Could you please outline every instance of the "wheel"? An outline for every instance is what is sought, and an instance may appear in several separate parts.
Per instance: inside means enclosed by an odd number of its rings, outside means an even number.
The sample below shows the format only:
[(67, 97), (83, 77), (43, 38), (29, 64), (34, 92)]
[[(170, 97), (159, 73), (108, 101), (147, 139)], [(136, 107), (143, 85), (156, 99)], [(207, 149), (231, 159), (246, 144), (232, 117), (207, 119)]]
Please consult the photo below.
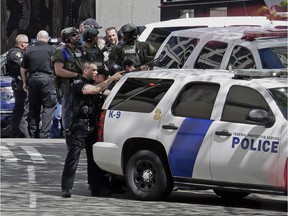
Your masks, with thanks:
[(171, 192), (173, 188), (172, 178), (168, 169), (161, 158), (155, 153), (151, 151), (147, 150), (141, 150), (132, 155), (128, 161), (125, 172), (125, 177), (126, 183), (129, 189), (136, 198), (142, 200), (161, 200), (167, 197)]
[(224, 199), (231, 200), (238, 200), (243, 198), (249, 195), (251, 193), (245, 192), (228, 191), (214, 190), (215, 193), (220, 197)]

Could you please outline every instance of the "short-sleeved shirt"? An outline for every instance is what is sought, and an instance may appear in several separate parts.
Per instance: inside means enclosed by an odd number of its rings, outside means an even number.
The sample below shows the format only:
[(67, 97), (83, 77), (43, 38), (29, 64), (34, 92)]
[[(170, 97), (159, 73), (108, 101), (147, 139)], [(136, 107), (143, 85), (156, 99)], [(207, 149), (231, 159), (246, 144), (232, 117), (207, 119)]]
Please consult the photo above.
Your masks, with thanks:
[(73, 110), (73, 119), (79, 118), (80, 112), (81, 107), (86, 106), (88, 106), (90, 110), (88, 115), (86, 119), (89, 119), (89, 122), (91, 127), (96, 125), (96, 120), (98, 117), (97, 105), (99, 97), (99, 95), (89, 94), (83, 94), (83, 90), (86, 85), (93, 85), (93, 80), (91, 81), (88, 80), (82, 76), (79, 77), (73, 81), (72, 86), (72, 98)]
[(32, 46), (28, 49), (27, 50), (24, 55), (23, 60), (21, 63), (21, 67), (28, 69), (30, 75), (34, 74), (32, 73), (40, 72), (51, 75), (53, 74), (53, 71), (51, 66), (50, 59), (54, 53), (55, 49), (53, 46), (45, 42), (37, 42), (36, 44)]
[(18, 76), (20, 76), (20, 66), (23, 59), (24, 54), (24, 50), (21, 49), (17, 47), (13, 47), (15, 48), (12, 48), (8, 51), (7, 60), (6, 68), (7, 72), (8, 75), (13, 77), (15, 78)]

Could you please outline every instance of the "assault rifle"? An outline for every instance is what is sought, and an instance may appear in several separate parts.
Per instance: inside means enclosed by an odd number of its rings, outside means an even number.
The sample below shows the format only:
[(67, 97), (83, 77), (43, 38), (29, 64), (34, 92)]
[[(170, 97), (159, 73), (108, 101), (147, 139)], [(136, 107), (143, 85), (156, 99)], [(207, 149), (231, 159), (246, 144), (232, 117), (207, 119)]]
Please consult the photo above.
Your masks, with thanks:
[(164, 55), (159, 55), (158, 57), (148, 62), (143, 65), (136, 67), (134, 70), (130, 71), (120, 71), (123, 75), (128, 73), (133, 72), (141, 71), (143, 66), (148, 66), (150, 70), (151, 69), (157, 64), (161, 64), (161, 62), (163, 59)]

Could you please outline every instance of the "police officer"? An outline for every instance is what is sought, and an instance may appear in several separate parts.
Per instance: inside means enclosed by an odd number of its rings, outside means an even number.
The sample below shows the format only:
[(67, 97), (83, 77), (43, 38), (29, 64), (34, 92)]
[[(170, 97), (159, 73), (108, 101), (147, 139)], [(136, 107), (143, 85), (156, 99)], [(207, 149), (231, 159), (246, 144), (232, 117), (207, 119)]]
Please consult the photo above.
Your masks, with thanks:
[(11, 129), (12, 127), (11, 136), (13, 138), (29, 138), (28, 125), (28, 114), (29, 108), (27, 92), (23, 91), (23, 83), (20, 74), (20, 64), (23, 59), (24, 51), (28, 47), (29, 43), (28, 37), (23, 34), (19, 34), (15, 39), (15, 47), (10, 49), (7, 55), (7, 60), (6, 69), (8, 74), (12, 77), (12, 81), (11, 85), (14, 93), (15, 100), (15, 104), (13, 109), (12, 116)]
[(154, 55), (156, 54), (156, 50), (153, 46), (146, 42), (140, 42), (137, 40), (138, 36), (138, 30), (136, 26), (132, 23), (128, 23), (128, 24), (123, 25), (120, 30), (122, 32), (123, 36), (123, 44), (118, 44), (112, 48), (110, 53), (108, 63), (110, 69), (111, 65), (116, 64), (120, 66), (122, 65), (124, 60), (127, 59), (132, 59), (135, 63), (135, 67), (140, 67), (138, 66), (144, 65), (148, 62), (153, 59)]
[(104, 59), (104, 55), (98, 46), (98, 37), (99, 31), (95, 28), (85, 28), (83, 32), (83, 39), (85, 43), (84, 42), (83, 49), (83, 57), (84, 61), (89, 61), (94, 62), (97, 66), (98, 67), (102, 67), (103, 65)]
[(66, 44), (57, 48), (54, 54), (51, 59), (54, 68), (55, 76), (56, 74), (55, 83), (56, 89), (58, 89), (62, 98), (62, 121), (63, 129), (66, 131), (69, 127), (71, 123), (72, 113), (72, 103), (71, 88), (71, 84), (76, 77), (82, 73), (82, 68), (81, 70), (83, 60), (82, 59), (82, 52), (78, 48), (80, 38), (78, 29), (74, 27), (67, 27), (61, 31), (61, 40)]
[[(48, 32), (42, 30), (37, 33), (37, 40), (36, 44), (32, 46), (26, 52), (22, 61), (20, 70), (23, 83), (23, 89), (28, 92), (28, 85), (29, 87), (29, 92), (28, 96), (29, 100), (29, 129), (31, 138), (49, 138), (50, 136), (51, 122), (54, 112), (57, 100), (55, 87), (53, 81), (53, 73), (50, 61), (50, 59), (56, 49), (52, 45), (48, 44), (49, 38)], [(26, 80), (26, 74), (29, 70), (29, 80), (27, 84)], [(42, 120), (41, 123), (41, 128), (40, 125), (40, 120)]]
[(66, 137), (66, 143), (68, 147), (68, 150), (62, 175), (62, 180), (61, 184), (62, 190), (62, 197), (71, 197), (70, 189), (72, 189), (81, 151), (84, 147), (86, 149), (88, 172), (88, 180), (91, 190), (91, 195), (96, 196), (109, 196), (110, 194), (109, 188), (107, 188), (108, 180), (104, 172), (96, 164), (93, 159), (92, 146), (97, 140), (97, 125), (96, 121), (99, 114), (99, 93), (106, 89), (112, 82), (118, 80), (122, 77), (121, 73), (117, 73), (99, 84), (95, 84), (93, 79), (97, 72), (97, 65), (92, 62), (85, 62), (83, 65), (83, 75), (75, 80), (72, 85), (73, 107), (73, 118), (70, 130)]

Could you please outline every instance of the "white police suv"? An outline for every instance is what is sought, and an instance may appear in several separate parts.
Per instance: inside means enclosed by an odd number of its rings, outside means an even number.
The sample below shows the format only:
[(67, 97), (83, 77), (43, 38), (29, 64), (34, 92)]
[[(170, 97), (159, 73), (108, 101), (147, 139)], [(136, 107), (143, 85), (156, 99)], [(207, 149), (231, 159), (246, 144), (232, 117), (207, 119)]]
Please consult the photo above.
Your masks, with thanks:
[(103, 169), (111, 173), (125, 177), (126, 183), (131, 192), (139, 199), (146, 200), (156, 200), (163, 199), (168, 196), (174, 187), (189, 189), (212, 189), (222, 198), (241, 198), (246, 196), (250, 193), (264, 193), (283, 194), (287, 193), (287, 169), (288, 163), (287, 132), (287, 72), (278, 70), (239, 70), (234, 74), (228, 71), (215, 70), (179, 69), (160, 69), (156, 71), (133, 72), (126, 75), (117, 83), (104, 103), (102, 117), (100, 121), (99, 141), (93, 145), (93, 153), (95, 162)]

